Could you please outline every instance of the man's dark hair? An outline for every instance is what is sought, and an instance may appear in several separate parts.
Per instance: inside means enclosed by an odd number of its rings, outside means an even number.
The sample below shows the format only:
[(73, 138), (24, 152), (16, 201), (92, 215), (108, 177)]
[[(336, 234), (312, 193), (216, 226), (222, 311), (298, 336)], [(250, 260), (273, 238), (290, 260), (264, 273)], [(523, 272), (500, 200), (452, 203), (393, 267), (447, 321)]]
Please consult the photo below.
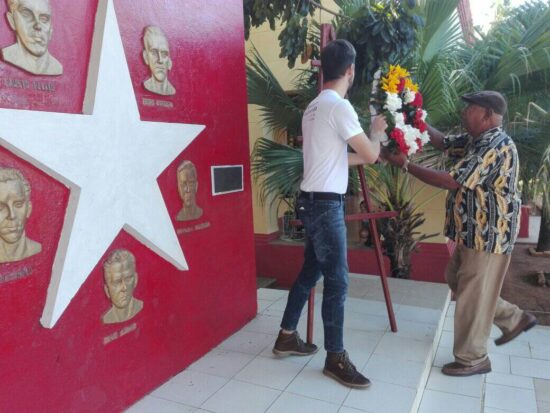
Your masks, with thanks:
[(338, 79), (344, 75), (349, 66), (355, 63), (356, 51), (351, 43), (342, 39), (338, 39), (328, 43), (321, 53), (321, 64), (324, 80), (325, 82)]

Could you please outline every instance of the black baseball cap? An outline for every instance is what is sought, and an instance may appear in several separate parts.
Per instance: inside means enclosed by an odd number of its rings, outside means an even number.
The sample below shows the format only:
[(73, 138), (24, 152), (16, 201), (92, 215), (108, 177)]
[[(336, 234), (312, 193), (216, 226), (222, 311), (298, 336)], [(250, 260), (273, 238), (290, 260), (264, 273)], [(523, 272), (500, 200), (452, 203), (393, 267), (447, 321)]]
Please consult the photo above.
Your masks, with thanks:
[(496, 113), (500, 115), (504, 115), (507, 110), (507, 104), (506, 100), (503, 95), (498, 92), (494, 91), (479, 91), (477, 92), (471, 93), (461, 96), (461, 99), (468, 103), (475, 104), (487, 108), (492, 109)]

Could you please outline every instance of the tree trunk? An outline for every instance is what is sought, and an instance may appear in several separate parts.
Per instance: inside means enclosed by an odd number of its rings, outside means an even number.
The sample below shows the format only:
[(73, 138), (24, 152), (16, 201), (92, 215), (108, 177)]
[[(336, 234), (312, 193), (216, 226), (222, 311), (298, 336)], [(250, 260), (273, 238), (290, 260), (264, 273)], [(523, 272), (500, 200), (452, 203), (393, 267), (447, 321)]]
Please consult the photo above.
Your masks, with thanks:
[(540, 231), (536, 251), (541, 252), (550, 251), (550, 200), (548, 194), (543, 194), (543, 202)]

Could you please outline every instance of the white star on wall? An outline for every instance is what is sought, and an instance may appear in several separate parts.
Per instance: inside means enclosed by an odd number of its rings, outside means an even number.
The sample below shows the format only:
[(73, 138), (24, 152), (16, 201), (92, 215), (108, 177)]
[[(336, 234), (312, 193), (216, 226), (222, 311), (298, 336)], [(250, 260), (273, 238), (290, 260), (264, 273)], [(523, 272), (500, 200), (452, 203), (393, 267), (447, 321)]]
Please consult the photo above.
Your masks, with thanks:
[(105, 26), (102, 37), (101, 25), (96, 25), (90, 72), (92, 81), (88, 81), (88, 95), (93, 96), (94, 61), (99, 63), (93, 115), (77, 115), (15, 110), (0, 110), (0, 142), (23, 159), (27, 160), (70, 188), (71, 193), (60, 241), (54, 262), (51, 280), (41, 321), (43, 327), (53, 327), (114, 239), (123, 228), (162, 257), (182, 271), (188, 268), (156, 179), (165, 169), (193, 140), (205, 126), (141, 121), (132, 85), (112, 0), (100, 0), (98, 22), (104, 21), (99, 16), (105, 15)]

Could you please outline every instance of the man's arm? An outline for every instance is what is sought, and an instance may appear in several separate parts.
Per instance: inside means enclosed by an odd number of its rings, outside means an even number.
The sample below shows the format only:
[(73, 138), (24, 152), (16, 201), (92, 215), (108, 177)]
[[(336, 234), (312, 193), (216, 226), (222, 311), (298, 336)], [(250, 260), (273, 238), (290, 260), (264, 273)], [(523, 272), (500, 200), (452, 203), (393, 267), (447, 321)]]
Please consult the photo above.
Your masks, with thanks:
[(384, 153), (384, 158), (392, 165), (402, 168), (407, 164), (407, 169), (409, 173), (425, 183), (440, 188), (450, 190), (455, 190), (461, 186), (447, 171), (439, 171), (414, 164), (408, 162), (407, 158), (403, 153), (395, 154), (388, 152)]
[(454, 190), (460, 187), (461, 185), (457, 183), (454, 179), (448, 172), (444, 171), (439, 171), (424, 167), (414, 164), (408, 164), (408, 172), (420, 180), (430, 185), (440, 188), (450, 190)]
[(355, 136), (354, 136), (348, 140), (348, 143), (356, 153), (348, 153), (348, 160), (350, 166), (375, 163), (380, 154), (380, 143), (378, 138), (369, 139), (365, 133), (361, 133)]
[(442, 151), (445, 151), (446, 149), (444, 144), (444, 140), (445, 136), (443, 133), (436, 129), (431, 126), (432, 125), (427, 124), (427, 130), (430, 137), (430, 140), (433, 146)]
[(387, 124), (383, 116), (379, 115), (372, 119), (371, 127), (369, 132), (370, 138), (363, 132), (350, 138), (347, 142), (356, 153), (354, 154), (348, 154), (348, 160), (350, 166), (366, 164), (372, 164), (376, 162), (380, 154), (380, 141), (384, 135)]

